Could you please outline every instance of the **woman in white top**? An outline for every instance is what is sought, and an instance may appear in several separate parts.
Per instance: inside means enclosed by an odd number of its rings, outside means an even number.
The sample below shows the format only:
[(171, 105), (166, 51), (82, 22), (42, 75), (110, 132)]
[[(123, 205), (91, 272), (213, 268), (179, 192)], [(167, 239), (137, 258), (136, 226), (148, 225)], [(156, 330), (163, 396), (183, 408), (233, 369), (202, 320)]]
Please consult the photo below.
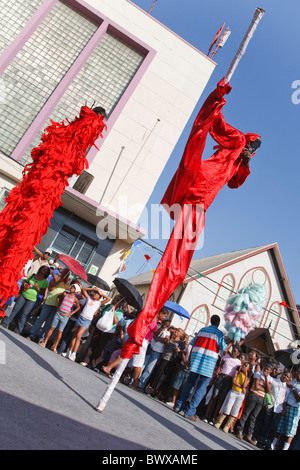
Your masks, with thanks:
[[(76, 322), (74, 332), (67, 352), (62, 354), (65, 357), (75, 362), (77, 352), (80, 345), (81, 338), (85, 330), (89, 327), (94, 316), (102, 306), (109, 302), (112, 299), (95, 287), (91, 288), (82, 288), (82, 293), (86, 298), (87, 300), (79, 317)], [(90, 290), (91, 295), (87, 294)], [(105, 300), (101, 300), (102, 297)]]

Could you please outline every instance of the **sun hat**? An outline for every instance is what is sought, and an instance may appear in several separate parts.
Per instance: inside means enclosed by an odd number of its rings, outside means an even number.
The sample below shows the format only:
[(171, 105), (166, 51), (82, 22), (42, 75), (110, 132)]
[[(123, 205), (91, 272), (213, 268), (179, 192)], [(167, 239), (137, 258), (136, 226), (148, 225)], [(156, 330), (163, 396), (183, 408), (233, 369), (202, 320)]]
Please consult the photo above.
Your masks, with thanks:
[(74, 285), (73, 283), (70, 287), (74, 286), (73, 287), (75, 288), (75, 292), (78, 293), (82, 292), (81, 291), (81, 289), (79, 285), (75, 283)]

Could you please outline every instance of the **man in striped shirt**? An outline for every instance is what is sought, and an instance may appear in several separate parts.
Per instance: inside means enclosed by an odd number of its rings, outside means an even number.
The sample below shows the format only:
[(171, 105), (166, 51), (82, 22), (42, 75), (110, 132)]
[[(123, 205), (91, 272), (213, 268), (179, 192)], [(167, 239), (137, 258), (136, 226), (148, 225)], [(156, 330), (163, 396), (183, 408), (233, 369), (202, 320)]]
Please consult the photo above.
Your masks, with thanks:
[[(180, 398), (175, 402), (174, 411), (178, 412), (185, 409), (185, 417), (193, 421), (196, 420), (195, 414), (198, 406), (205, 395), (208, 384), (213, 374), (219, 353), (223, 353), (227, 349), (227, 345), (224, 339), (224, 335), (218, 327), (220, 323), (220, 317), (214, 314), (211, 318), (211, 325), (207, 327), (202, 328), (190, 344), (191, 349), (190, 358), (190, 372), (187, 380), (183, 388)], [(189, 396), (191, 391), (195, 385), (195, 389), (192, 398), (189, 404), (185, 408), (185, 403)]]

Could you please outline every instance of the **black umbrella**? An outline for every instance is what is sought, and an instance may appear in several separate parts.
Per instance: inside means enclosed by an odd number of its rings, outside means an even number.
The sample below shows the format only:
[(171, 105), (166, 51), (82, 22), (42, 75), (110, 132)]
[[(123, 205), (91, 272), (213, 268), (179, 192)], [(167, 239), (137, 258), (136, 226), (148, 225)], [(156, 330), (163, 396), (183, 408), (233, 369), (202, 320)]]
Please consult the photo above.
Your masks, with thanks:
[(101, 289), (106, 291), (110, 291), (111, 289), (107, 282), (100, 278), (94, 275), (88, 274), (88, 280), (92, 285), (97, 287)]
[(133, 284), (131, 284), (128, 280), (121, 278), (115, 278), (113, 282), (115, 285), (119, 293), (123, 296), (130, 306), (134, 307), (136, 310), (141, 311), (143, 307), (143, 301), (142, 297), (138, 291)]

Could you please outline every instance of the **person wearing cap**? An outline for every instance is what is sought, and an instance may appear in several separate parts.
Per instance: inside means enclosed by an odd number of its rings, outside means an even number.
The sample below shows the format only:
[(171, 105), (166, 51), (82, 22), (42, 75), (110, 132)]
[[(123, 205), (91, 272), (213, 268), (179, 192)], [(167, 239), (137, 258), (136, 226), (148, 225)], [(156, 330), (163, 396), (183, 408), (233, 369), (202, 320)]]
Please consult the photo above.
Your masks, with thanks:
[(49, 260), (52, 253), (52, 249), (48, 248), (43, 252), (41, 252), (38, 248), (34, 247), (34, 250), (36, 254), (33, 259), (31, 264), (27, 272), (27, 277), (37, 273), (37, 272), (41, 266), (45, 265), (49, 267)]
[(57, 282), (60, 276), (60, 272), (58, 268), (54, 265), (56, 264), (51, 264), (49, 265), (50, 269), (50, 274), (48, 278), (48, 284), (53, 279)]
[(80, 294), (81, 290), (78, 284), (71, 284), (69, 291), (65, 291), (57, 297), (57, 302), (58, 308), (51, 325), (47, 332), (44, 340), (38, 343), (40, 346), (45, 347), (53, 332), (57, 327), (57, 334), (53, 344), (50, 349), (57, 354), (57, 347), (61, 339), (63, 331), (69, 319), (69, 317), (79, 311), (80, 307), (76, 294)]

